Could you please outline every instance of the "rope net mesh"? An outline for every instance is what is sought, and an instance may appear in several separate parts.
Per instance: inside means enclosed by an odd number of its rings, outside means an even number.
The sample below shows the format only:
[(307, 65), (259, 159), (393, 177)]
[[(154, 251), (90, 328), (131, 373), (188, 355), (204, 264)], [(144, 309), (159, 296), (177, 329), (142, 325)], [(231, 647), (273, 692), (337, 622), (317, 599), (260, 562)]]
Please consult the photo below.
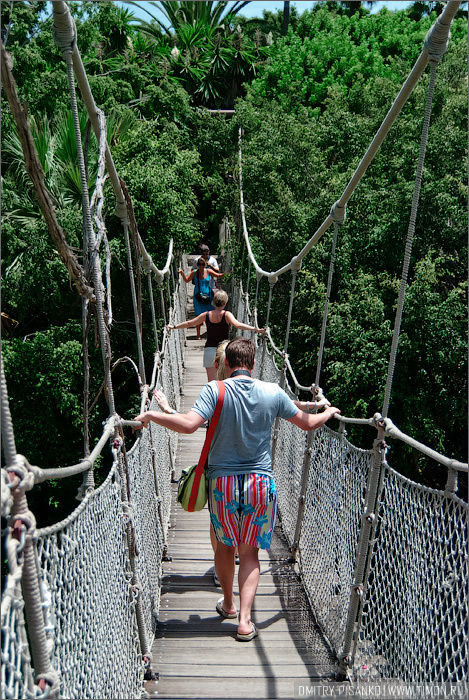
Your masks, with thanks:
[(50, 604), (45, 611), (50, 636), (52, 667), (59, 673), (61, 697), (69, 698), (116, 697), (117, 687), (124, 696), (129, 697), (141, 690), (143, 683), (143, 668), (134, 609), (136, 599), (131, 587), (131, 572), (125, 540), (125, 518), (122, 507), (120, 480), (116, 462), (103, 485), (89, 495), (67, 521), (37, 532), (37, 550), (45, 600), (49, 598)]
[[(178, 435), (152, 423), (125, 457), (119, 450), (107, 479), (98, 490), (90, 492), (67, 520), (35, 533), (45, 623), (53, 668), (59, 675), (61, 697), (139, 697), (143, 686), (144, 660), (136, 613), (139, 596), (147, 645), (151, 646), (160, 602), (161, 559), (164, 555), (171, 500), (171, 478)], [(467, 557), (467, 505), (451, 494), (433, 490), (408, 481), (386, 465), (378, 509), (378, 524), (369, 559), (369, 577), (364, 589), (364, 612), (354, 653), (353, 671), (355, 678), (391, 677), (407, 681), (458, 681), (467, 678), (465, 647), (467, 640), (467, 602), (463, 583)], [(315, 625), (306, 626), (312, 650), (320, 628), (336, 657), (341, 653), (354, 578), (358, 542), (373, 461), (373, 452), (356, 448), (343, 436), (324, 426), (311, 436), (309, 472), (304, 476), (307, 435), (287, 421), (279, 421), (274, 437), (274, 469), (277, 484), (280, 520), (288, 547), (298, 538), (300, 576)], [(41, 694), (33, 678), (23, 617), (21, 589), (18, 580), (2, 603), (2, 691), (6, 698), (34, 697)], [(173, 333), (164, 340), (156, 381), (173, 405), (179, 408), (182, 376), (184, 335)], [(265, 339), (257, 346), (255, 376), (278, 384), (282, 378), (282, 353)], [(185, 319), (187, 287), (181, 281), (173, 297), (172, 319), (175, 324)], [(233, 289), (240, 320), (253, 323), (247, 297)], [(303, 479), (306, 487), (304, 518), (298, 523), (298, 505)], [(287, 600), (293, 596), (294, 581), (285, 577)], [(286, 392), (294, 397), (287, 383)]]
[(21, 586), (19, 579), (12, 588), (11, 594), (2, 600), (2, 617), (1, 622), (2, 634), (1, 659), (2, 657), (1, 674), (2, 697), (13, 700), (19, 698), (34, 697), (41, 694), (40, 688), (34, 682), (31, 660), (25, 627), (24, 614), (24, 604), (21, 592)]
[(374, 674), (386, 677), (396, 677), (408, 682), (454, 682), (467, 680), (467, 635), (468, 605), (466, 584), (468, 548), (467, 523), (467, 505), (454, 495), (424, 487), (409, 480), (386, 465), (378, 515), (378, 530), (371, 559), (370, 572), (362, 625), (355, 663), (357, 673), (364, 661)]
[[(378, 528), (373, 541), (368, 582), (364, 594), (364, 609), (352, 671), (356, 679), (397, 678), (406, 682), (457, 682), (467, 679), (467, 600), (464, 583), (468, 558), (467, 523), (467, 504), (450, 493), (430, 489), (410, 481), (386, 465), (378, 512)], [(355, 568), (359, 535), (366, 504), (366, 495), (373, 465), (373, 451), (356, 448), (342, 435), (324, 426), (313, 434), (304, 512), (299, 543), (300, 574), (314, 618), (338, 657), (342, 650), (352, 587), (355, 583)], [(305, 434), (288, 422), (280, 421), (274, 456), (274, 468), (282, 530), (290, 547), (294, 543), (306, 441)], [(282, 374), (274, 359), (282, 356), (265, 341), (257, 347), (254, 375), (266, 381), (280, 382)], [(288, 384), (285, 391), (294, 398)]]
[[(140, 697), (143, 691), (144, 664), (135, 611), (138, 595), (141, 601), (147, 642), (151, 645), (160, 601), (161, 562), (170, 513), (172, 456), (176, 447), (177, 435), (153, 424), (151, 430), (143, 431), (127, 457), (128, 498), (123, 455), (118, 452), (104, 484), (88, 494), (72, 514), (62, 522), (36, 531), (35, 538), (46, 628), (52, 667), (59, 676), (61, 698), (95, 698)], [(25, 698), (43, 695), (35, 683), (24, 625), (21, 586), (18, 580), (2, 603), (2, 695), (8, 698)], [(158, 373), (158, 382), (175, 404), (179, 405), (183, 355), (183, 337), (172, 333)], [(182, 283), (174, 296), (174, 311), (176, 322), (184, 319), (186, 287)], [(129, 531), (135, 570), (132, 572), (127, 541)], [(154, 399), (150, 408), (157, 409)]]
[(337, 433), (324, 426), (313, 434), (311, 464), (306, 491), (305, 511), (300, 542), (301, 574), (309, 600), (317, 620), (338, 655), (343, 641), (354, 570), (361, 515), (363, 511), (365, 488), (372, 453), (356, 448)]

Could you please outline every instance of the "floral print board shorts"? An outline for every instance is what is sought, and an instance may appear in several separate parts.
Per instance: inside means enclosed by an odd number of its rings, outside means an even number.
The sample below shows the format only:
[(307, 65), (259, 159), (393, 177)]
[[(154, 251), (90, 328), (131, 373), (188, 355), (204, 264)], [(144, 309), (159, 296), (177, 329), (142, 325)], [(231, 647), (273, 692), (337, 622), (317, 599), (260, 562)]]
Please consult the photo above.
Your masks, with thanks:
[(236, 546), (241, 542), (257, 548), (266, 549), (270, 548), (277, 508), (277, 497), (275, 484), (272, 477), (255, 473), (216, 477), (209, 480), (209, 488), (208, 501), (211, 521), (217, 540), (229, 546)]

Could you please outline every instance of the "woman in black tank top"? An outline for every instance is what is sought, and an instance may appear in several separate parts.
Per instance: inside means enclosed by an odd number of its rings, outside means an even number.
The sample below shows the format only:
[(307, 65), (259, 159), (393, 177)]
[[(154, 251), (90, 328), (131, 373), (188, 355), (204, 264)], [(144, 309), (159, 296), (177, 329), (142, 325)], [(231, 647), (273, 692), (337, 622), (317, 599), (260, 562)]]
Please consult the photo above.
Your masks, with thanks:
[(244, 324), (237, 320), (231, 312), (225, 311), (225, 307), (228, 301), (228, 296), (224, 290), (218, 290), (214, 292), (213, 300), (214, 310), (202, 313), (195, 318), (176, 325), (177, 326), (169, 325), (168, 329), (177, 329), (195, 327), (205, 322), (207, 327), (207, 338), (204, 350), (203, 366), (206, 368), (208, 381), (216, 379), (217, 370), (214, 365), (216, 349), (220, 342), (228, 339), (230, 326), (240, 330), (246, 330), (259, 333), (262, 333), (264, 329)]

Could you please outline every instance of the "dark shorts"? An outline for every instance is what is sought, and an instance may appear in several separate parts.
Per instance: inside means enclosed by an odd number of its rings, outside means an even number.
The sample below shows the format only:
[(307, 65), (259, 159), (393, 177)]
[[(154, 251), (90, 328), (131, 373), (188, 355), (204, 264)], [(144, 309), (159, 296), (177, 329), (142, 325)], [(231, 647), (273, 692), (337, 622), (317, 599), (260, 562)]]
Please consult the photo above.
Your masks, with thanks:
[(217, 540), (229, 546), (237, 546), (241, 542), (257, 548), (266, 549), (270, 547), (277, 509), (277, 500), (275, 483), (272, 477), (256, 473), (217, 477), (209, 480), (209, 488), (208, 501), (211, 521)]

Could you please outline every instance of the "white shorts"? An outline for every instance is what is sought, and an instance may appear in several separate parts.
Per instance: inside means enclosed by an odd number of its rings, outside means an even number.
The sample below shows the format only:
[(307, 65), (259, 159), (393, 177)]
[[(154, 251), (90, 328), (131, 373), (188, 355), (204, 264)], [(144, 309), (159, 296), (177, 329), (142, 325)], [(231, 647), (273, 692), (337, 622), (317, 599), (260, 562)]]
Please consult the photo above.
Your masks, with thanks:
[(214, 366), (215, 357), (217, 348), (215, 347), (204, 347), (203, 364), (203, 368), (209, 368)]

